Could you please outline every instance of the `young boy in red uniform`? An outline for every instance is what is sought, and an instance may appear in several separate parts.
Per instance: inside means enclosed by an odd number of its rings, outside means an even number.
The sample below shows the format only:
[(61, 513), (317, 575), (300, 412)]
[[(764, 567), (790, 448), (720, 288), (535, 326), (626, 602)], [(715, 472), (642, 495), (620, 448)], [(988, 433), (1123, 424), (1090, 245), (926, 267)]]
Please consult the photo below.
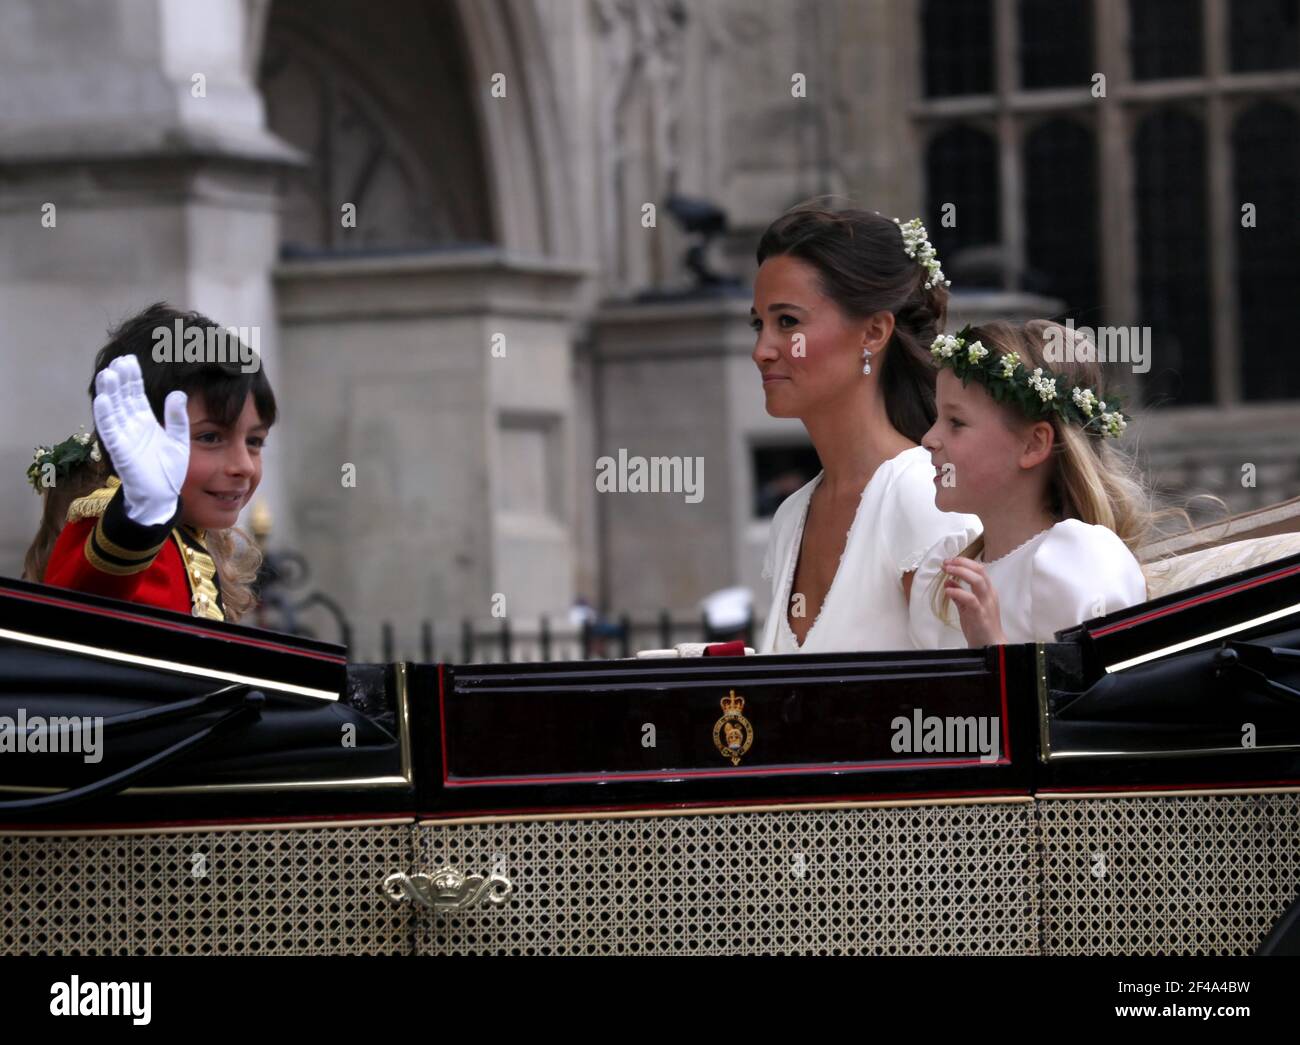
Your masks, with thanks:
[[(261, 556), (249, 540), (236, 541), (235, 521), (261, 482), (261, 449), (277, 414), (274, 396), (256, 355), (200, 314), (178, 312), (160, 303), (127, 321), (98, 355), (92, 393), (97, 434), (105, 452), (108, 475), (103, 485), (71, 500), (64, 520), (50, 518), (68, 492), (86, 487), (87, 466), (55, 480), (66, 494), (47, 507), (46, 517), (28, 558), (28, 573), (51, 584), (161, 607), (215, 620), (237, 620), (254, 602), (251, 586)], [(184, 353), (167, 339), (185, 339), (193, 349)], [(54, 526), (62, 528), (46, 556)]]

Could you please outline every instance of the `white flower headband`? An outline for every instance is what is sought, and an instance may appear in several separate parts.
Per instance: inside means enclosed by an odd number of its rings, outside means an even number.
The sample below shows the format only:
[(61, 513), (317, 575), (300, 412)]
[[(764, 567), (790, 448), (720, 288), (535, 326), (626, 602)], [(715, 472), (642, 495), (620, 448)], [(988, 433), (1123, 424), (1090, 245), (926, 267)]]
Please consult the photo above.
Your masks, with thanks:
[(100, 446), (83, 427), (82, 431), (51, 447), (35, 447), (34, 458), (27, 471), (28, 481), (37, 493), (44, 493), (44, 478), (46, 464), (53, 465), (56, 480), (68, 475), (88, 458), (96, 464), (103, 460)]
[(919, 218), (914, 218), (904, 223), (895, 217), (894, 221), (900, 228), (905, 252), (909, 258), (913, 258), (927, 270), (928, 276), (924, 287), (928, 290), (940, 285), (951, 286), (950, 281), (946, 279), (936, 253), (928, 238), (927, 230)]
[(1119, 438), (1128, 425), (1117, 397), (1112, 396), (1112, 409), (1090, 389), (1072, 385), (1062, 376), (1054, 375), (1037, 366), (1031, 373), (1016, 355), (1003, 354), (995, 361), (985, 346), (974, 335), (974, 328), (968, 325), (955, 335), (939, 335), (931, 345), (932, 356), (939, 367), (951, 367), (964, 384), (972, 378), (982, 383), (996, 402), (1014, 404), (1030, 419), (1042, 419), (1053, 413), (1063, 421), (1110, 438)]

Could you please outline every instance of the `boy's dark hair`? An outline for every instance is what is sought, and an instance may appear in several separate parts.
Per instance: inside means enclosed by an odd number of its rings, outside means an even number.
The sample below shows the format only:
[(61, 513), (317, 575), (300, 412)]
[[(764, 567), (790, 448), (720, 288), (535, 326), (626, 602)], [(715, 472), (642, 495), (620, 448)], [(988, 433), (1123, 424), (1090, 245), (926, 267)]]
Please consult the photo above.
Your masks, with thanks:
[[(200, 313), (175, 309), (163, 302), (158, 302), (129, 318), (109, 334), (109, 340), (96, 355), (93, 374), (97, 375), (115, 359), (125, 355), (134, 355), (140, 364), (146, 396), (159, 423), (163, 423), (163, 404), (168, 394), (175, 390), (202, 394), (211, 419), (229, 426), (237, 419), (250, 392), (262, 423), (269, 427), (274, 424), (277, 414), (275, 397), (258, 359), (256, 369), (245, 372), (238, 341), (217, 323)], [(192, 328), (216, 329), (226, 341), (228, 362), (188, 361), (178, 358), (163, 362), (155, 361), (156, 331), (165, 329), (174, 335), (179, 321), (182, 336)], [(88, 392), (92, 399), (96, 395), (93, 375)], [(178, 357), (183, 346), (173, 340), (173, 347)], [(250, 348), (242, 353), (257, 358)]]
[[(242, 359), (257, 358), (240, 350), (240, 344), (212, 320), (196, 312), (183, 312), (159, 301), (127, 320), (109, 334), (109, 341), (96, 354), (94, 372), (95, 376), (114, 359), (129, 354), (135, 355), (140, 364), (145, 392), (158, 421), (163, 424), (163, 407), (167, 394), (174, 390), (203, 394), (209, 417), (228, 426), (237, 419), (250, 392), (261, 421), (269, 427), (276, 421), (277, 409), (274, 394), (260, 364), (244, 373)], [(65, 522), (70, 503), (101, 486), (114, 469), (106, 449), (102, 448), (102, 459), (97, 463), (89, 457), (45, 492), (41, 524), (24, 558), (24, 577), (41, 582), (51, 553)], [(236, 620), (255, 603), (250, 587), (260, 556), (254, 546), (237, 553), (229, 534), (209, 533), (209, 550), (218, 561), (223, 600), (230, 620)], [(205, 331), (215, 328), (228, 338), (225, 355), (233, 362), (159, 362), (154, 359), (155, 331), (163, 327), (173, 332), (173, 349), (183, 348), (174, 343), (177, 319), (183, 332), (197, 326)], [(93, 377), (88, 391), (93, 399), (95, 392)]]

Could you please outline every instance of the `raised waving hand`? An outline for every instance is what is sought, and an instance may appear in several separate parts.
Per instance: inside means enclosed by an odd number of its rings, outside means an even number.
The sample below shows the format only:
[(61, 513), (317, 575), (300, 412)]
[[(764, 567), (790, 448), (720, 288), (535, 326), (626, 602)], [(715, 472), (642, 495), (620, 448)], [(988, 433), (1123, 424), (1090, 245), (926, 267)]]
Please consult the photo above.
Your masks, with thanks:
[(172, 391), (164, 402), (165, 426), (158, 423), (145, 394), (140, 366), (133, 354), (117, 357), (96, 376), (93, 409), (98, 436), (110, 456), (121, 482), (127, 516), (141, 525), (156, 525), (167, 522), (175, 513), (188, 468), (190, 445), (187, 397), (183, 391)]

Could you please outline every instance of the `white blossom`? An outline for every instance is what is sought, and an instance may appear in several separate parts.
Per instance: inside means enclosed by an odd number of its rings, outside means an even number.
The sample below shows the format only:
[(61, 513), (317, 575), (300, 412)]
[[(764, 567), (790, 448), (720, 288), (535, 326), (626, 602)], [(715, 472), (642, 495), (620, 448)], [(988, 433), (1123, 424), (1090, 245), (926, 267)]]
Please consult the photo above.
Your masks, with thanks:
[(1057, 395), (1055, 379), (1047, 379), (1042, 376), (1042, 368), (1040, 367), (1034, 370), (1028, 381), (1030, 385), (1039, 395), (1041, 400), (1045, 402), (1055, 399)]
[(928, 238), (927, 230), (919, 218), (914, 218), (905, 223), (895, 217), (894, 221), (899, 227), (903, 239), (904, 251), (909, 258), (913, 258), (927, 270), (928, 276), (924, 286), (928, 290), (938, 285), (951, 286), (950, 281), (946, 279), (935, 251)]
[(1127, 423), (1121, 412), (1107, 412), (1101, 414), (1100, 417), (1106, 435), (1118, 438), (1127, 427)]
[(951, 359), (957, 351), (964, 345), (964, 341), (951, 335), (939, 335), (932, 344), (931, 349), (932, 354), (943, 359)]
[(1094, 393), (1089, 389), (1076, 387), (1071, 394), (1074, 402), (1085, 416), (1091, 418), (1098, 401)]

